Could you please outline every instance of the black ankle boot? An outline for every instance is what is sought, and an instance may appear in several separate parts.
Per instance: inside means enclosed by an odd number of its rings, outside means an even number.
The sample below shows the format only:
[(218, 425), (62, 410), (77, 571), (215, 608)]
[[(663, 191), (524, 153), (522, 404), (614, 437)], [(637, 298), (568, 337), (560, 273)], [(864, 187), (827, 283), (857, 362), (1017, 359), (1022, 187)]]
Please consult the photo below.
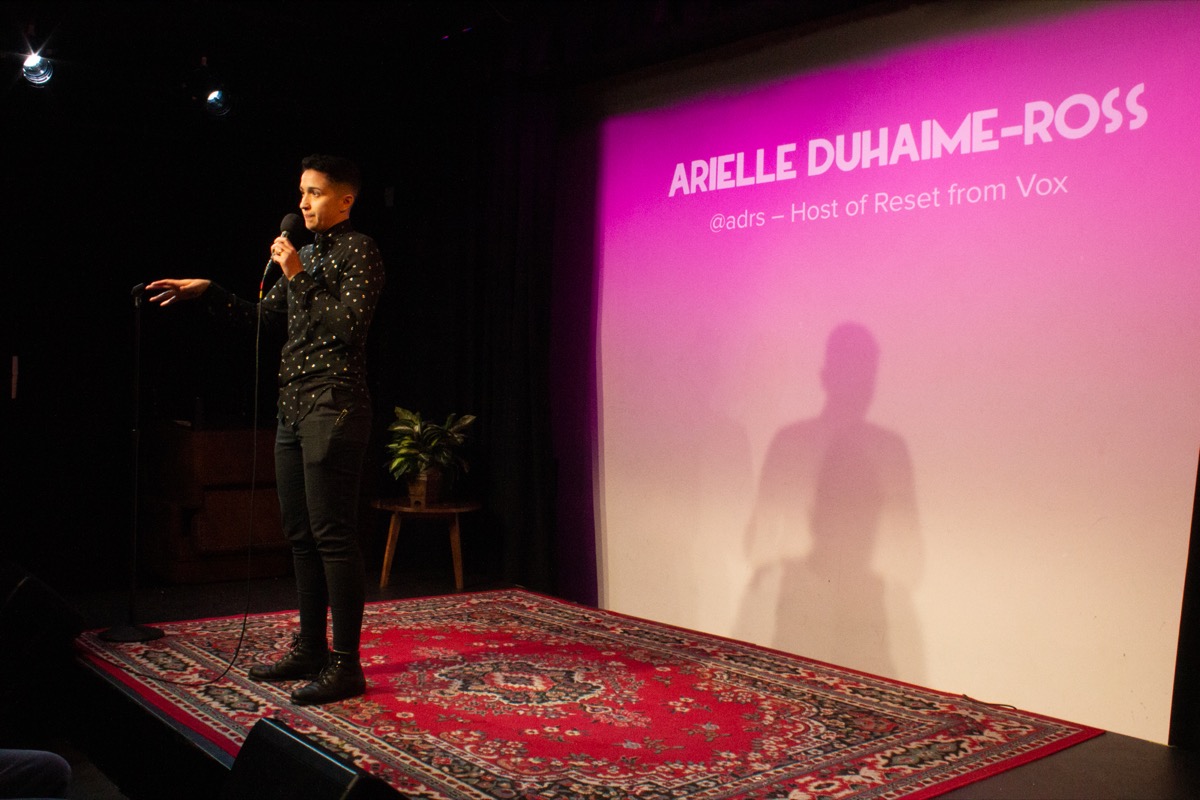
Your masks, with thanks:
[(364, 694), (366, 689), (365, 677), (357, 653), (345, 653), (337, 651), (331, 651), (328, 663), (314, 681), (293, 691), (290, 696), (294, 704), (303, 705), (325, 704)]
[(325, 639), (313, 640), (304, 638), (295, 634), (289, 652), (273, 664), (252, 666), (247, 673), (252, 680), (264, 681), (312, 680), (321, 673), (329, 659), (329, 652)]

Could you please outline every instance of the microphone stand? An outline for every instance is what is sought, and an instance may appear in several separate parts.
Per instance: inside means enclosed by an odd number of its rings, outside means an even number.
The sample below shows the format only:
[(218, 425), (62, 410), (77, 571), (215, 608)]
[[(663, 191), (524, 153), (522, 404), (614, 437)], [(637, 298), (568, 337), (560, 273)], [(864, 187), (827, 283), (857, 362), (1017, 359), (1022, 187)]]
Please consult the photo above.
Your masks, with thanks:
[(133, 496), (130, 565), (130, 588), (126, 623), (116, 625), (100, 633), (100, 639), (111, 642), (144, 642), (164, 637), (162, 629), (135, 623), (136, 616), (139, 494), (140, 472), (139, 466), (140, 444), (140, 369), (142, 297), (145, 289), (145, 283), (134, 286), (131, 292), (135, 309), (134, 320), (133, 426), (132, 431), (133, 466)]

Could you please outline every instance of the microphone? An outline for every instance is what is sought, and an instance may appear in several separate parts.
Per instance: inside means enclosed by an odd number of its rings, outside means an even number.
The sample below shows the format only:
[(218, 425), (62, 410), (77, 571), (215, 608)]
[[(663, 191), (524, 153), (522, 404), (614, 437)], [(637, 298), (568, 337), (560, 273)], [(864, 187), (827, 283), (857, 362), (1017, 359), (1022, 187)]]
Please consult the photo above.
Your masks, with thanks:
[[(292, 235), (296, 233), (304, 227), (303, 219), (300, 215), (293, 213), (289, 213), (283, 217), (280, 226), (280, 235), (290, 239)], [(264, 269), (262, 281), (260, 284), (260, 299), (261, 299), (268, 271), (274, 262), (273, 259), (269, 258)]]
[(304, 228), (304, 222), (300, 215), (293, 213), (289, 213), (282, 219), (280, 227), (280, 232), (282, 236), (289, 238)]

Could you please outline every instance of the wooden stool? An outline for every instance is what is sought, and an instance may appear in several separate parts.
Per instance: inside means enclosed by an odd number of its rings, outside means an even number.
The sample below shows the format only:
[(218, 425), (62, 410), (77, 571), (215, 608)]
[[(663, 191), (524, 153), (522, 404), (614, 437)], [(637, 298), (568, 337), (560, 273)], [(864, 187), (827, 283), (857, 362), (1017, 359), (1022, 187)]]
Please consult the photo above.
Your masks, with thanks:
[(406, 516), (422, 518), (448, 520), (454, 570), (456, 591), (463, 591), (463, 581), (459, 515), (481, 509), (481, 503), (475, 502), (440, 504), (422, 507), (410, 505), (406, 498), (399, 499), (379, 499), (371, 502), (371, 506), (376, 509), (390, 512), (391, 516), (379, 587), (384, 588), (388, 585), (402, 517)]

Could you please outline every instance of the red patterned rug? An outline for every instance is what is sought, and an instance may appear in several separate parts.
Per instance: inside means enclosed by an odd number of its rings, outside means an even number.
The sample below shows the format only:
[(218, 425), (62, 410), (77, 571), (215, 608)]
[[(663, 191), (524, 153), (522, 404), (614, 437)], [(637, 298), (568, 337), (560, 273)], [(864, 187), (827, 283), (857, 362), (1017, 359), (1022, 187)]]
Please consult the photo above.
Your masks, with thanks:
[[(166, 638), (142, 644), (110, 644), (87, 632), (79, 640), (82, 660), (229, 763), (255, 721), (273, 717), (344, 755), (411, 797), (451, 800), (474, 798), (604, 799), (627, 798), (928, 798), (1098, 736), (1098, 730), (893, 682), (746, 644), (511, 590), (368, 604), (361, 652), (370, 688), (366, 696), (323, 707), (293, 707), (286, 697), (291, 687), (249, 682), (242, 662), (217, 683), (203, 683), (220, 674), (238, 642), (243, 617), (166, 623)], [(297, 623), (293, 612), (250, 616), (243, 652), (269, 661), (285, 648)]]

